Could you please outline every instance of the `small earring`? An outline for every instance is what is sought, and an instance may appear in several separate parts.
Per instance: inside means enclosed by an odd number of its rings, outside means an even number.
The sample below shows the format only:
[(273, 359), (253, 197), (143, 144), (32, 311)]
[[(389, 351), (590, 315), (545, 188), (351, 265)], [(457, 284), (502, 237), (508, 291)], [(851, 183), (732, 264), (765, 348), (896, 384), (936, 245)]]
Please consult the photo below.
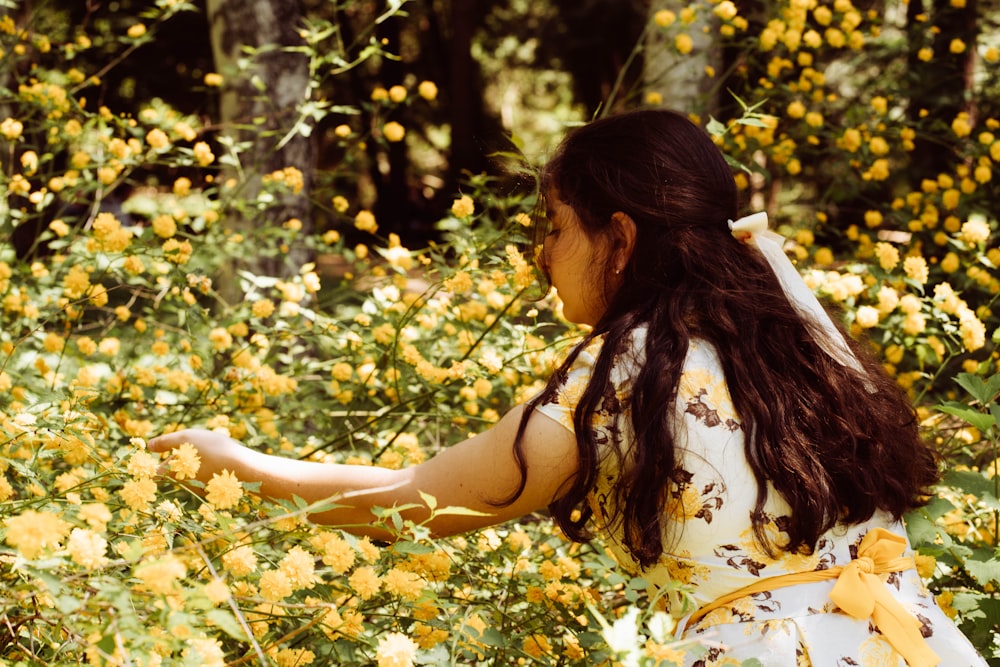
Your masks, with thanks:
[(621, 269), (616, 269), (615, 271), (615, 275), (620, 275), (621, 273)]

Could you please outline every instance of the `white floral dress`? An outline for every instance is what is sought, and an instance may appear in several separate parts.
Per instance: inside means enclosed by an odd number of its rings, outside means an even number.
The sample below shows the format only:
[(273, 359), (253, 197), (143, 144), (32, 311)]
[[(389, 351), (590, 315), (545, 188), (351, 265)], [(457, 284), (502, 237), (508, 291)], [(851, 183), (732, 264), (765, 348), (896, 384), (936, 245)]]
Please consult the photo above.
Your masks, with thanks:
[[(765, 578), (844, 565), (856, 557), (860, 540), (873, 528), (882, 527), (906, 539), (903, 526), (880, 512), (863, 525), (838, 526), (822, 536), (811, 555), (777, 552), (773, 558), (760, 549), (754, 539), (750, 517), (755, 505), (756, 484), (744, 453), (744, 434), (730, 397), (720, 362), (712, 345), (695, 341), (689, 349), (674, 408), (681, 455), (678, 474), (665, 509), (674, 523), (669, 549), (656, 564), (643, 570), (622, 546), (611, 516), (609, 494), (617, 475), (615, 456), (605, 457), (596, 487), (589, 498), (607, 543), (625, 569), (647, 580), (665, 607), (677, 617), (685, 614), (666, 586), (671, 580), (691, 585), (696, 608)], [(679, 619), (679, 637), (704, 640), (710, 649), (688, 659), (688, 666), (739, 665), (742, 660), (756, 657), (763, 667), (905, 667), (907, 663), (869, 620), (858, 620), (841, 611), (828, 597), (836, 581), (829, 580), (761, 591), (715, 609), (693, 624)], [(944, 667), (985, 667), (986, 663), (938, 606), (914, 569), (880, 575), (894, 598), (919, 621), (919, 631)], [(589, 377), (602, 340), (595, 339), (574, 363), (554, 402), (539, 406), (537, 410), (573, 430), (572, 412)], [(634, 333), (632, 349), (615, 361), (611, 378), (619, 399), (627, 399), (632, 371), (642, 363), (644, 330)], [(627, 415), (597, 411), (594, 427), (609, 437), (630, 438)], [(765, 507), (767, 531), (778, 537), (790, 509), (780, 495), (772, 491)], [(905, 555), (913, 555), (907, 543)]]

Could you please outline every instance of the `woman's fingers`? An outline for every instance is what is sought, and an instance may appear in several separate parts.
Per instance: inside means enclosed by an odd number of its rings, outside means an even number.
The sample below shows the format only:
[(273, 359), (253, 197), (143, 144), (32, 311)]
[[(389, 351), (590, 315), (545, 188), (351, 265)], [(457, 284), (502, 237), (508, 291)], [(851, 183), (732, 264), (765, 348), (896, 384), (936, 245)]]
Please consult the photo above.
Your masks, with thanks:
[(180, 445), (191, 442), (193, 433), (192, 429), (184, 429), (171, 433), (163, 434), (155, 437), (147, 442), (147, 448), (152, 451), (157, 452), (162, 452), (179, 447)]

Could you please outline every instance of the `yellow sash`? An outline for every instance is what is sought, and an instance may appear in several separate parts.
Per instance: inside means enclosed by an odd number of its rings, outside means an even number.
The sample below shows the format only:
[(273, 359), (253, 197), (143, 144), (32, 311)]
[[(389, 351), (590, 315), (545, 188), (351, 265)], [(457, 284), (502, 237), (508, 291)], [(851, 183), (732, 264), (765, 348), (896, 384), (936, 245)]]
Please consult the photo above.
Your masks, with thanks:
[(912, 557), (900, 557), (906, 546), (905, 539), (883, 528), (874, 528), (867, 533), (860, 543), (857, 558), (842, 566), (835, 566), (828, 569), (786, 574), (761, 580), (718, 598), (697, 610), (688, 621), (689, 627), (713, 610), (749, 595), (794, 585), (836, 578), (836, 582), (829, 595), (832, 601), (845, 613), (859, 620), (869, 619), (891, 645), (905, 660), (909, 667), (935, 667), (940, 661), (921, 634), (921, 623), (898, 602), (884, 583), (877, 575), (902, 571), (916, 567)]

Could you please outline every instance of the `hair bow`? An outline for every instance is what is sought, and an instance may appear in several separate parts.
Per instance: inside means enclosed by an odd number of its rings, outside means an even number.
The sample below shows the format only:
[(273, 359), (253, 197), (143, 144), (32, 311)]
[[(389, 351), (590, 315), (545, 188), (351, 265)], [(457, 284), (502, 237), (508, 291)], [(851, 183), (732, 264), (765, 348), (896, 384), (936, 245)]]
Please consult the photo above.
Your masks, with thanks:
[(799, 315), (814, 326), (817, 343), (836, 361), (842, 365), (862, 370), (860, 363), (827, 313), (783, 250), (785, 240), (781, 235), (768, 230), (768, 220), (766, 212), (757, 212), (734, 221), (728, 220), (729, 229), (735, 238), (748, 245), (755, 246), (763, 255), (782, 286), (786, 296)]

